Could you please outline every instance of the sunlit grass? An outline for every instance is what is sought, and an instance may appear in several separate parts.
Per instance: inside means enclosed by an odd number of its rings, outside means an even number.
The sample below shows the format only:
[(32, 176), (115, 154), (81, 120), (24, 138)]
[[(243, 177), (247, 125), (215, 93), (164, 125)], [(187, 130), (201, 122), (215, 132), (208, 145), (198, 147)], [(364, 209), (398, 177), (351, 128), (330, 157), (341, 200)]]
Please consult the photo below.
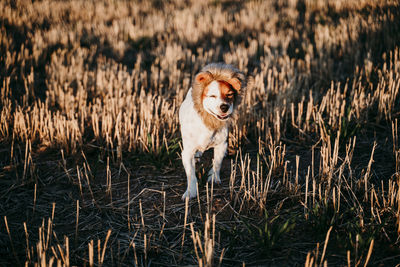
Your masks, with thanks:
[[(1, 264), (56, 265), (160, 265), (177, 266), (195, 264), (202, 266), (221, 265), (287, 264), (313, 266), (328, 265), (391, 265), (399, 261), (398, 241), (400, 232), (400, 150), (398, 137), (400, 108), (400, 6), (398, 1), (365, 0), (356, 2), (323, 0), (182, 2), (178, 1), (21, 1), (0, 2), (0, 197), (3, 222), (0, 233)], [(218, 61), (234, 64), (249, 77), (250, 81), (229, 137), (229, 155), (222, 165), (222, 185), (210, 185), (203, 179), (199, 184), (199, 198), (186, 203), (180, 201), (186, 179), (180, 160), (180, 140), (178, 110), (195, 74), (206, 64)], [(205, 174), (211, 156), (205, 152), (197, 176)]]

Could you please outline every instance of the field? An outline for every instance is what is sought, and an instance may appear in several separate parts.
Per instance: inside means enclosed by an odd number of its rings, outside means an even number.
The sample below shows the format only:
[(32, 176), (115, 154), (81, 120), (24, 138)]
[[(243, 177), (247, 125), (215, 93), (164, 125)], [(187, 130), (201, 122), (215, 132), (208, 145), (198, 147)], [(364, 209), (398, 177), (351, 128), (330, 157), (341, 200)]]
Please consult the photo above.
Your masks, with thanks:
[[(5, 0), (0, 5), (0, 266), (182, 266), (187, 265), (212, 266), (395, 266), (400, 260), (400, 145), (399, 141), (400, 95), (400, 0), (367, 0), (183, 1), (177, 0), (159, 1), (51, 1)], [(212, 151), (206, 152), (196, 170), (199, 181), (199, 198), (185, 202), (180, 199), (186, 188), (186, 179), (180, 157), (181, 145), (178, 118), (178, 109), (196, 73), (207, 63), (221, 61), (235, 65), (248, 76), (250, 82), (239, 108), (239, 116), (229, 132), (229, 152), (223, 163), (220, 186), (206, 183), (206, 174), (211, 165)]]

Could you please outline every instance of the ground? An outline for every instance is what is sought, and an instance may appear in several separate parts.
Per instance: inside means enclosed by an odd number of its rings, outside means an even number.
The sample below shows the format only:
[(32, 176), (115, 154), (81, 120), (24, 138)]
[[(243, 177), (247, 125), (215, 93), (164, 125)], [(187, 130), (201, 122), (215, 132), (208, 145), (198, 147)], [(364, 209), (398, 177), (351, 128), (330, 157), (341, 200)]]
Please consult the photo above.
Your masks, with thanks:
[[(339, 1), (207, 1), (202, 3), (174, 1), (21, 1), (0, 2), (0, 213), (0, 265), (92, 265), (119, 266), (248, 265), (284, 266), (350, 265), (393, 266), (399, 262), (400, 205), (400, 149), (398, 140), (400, 108), (400, 12), (399, 1), (366, 0), (357, 2)], [(211, 185), (206, 182), (213, 151), (206, 151), (197, 167), (199, 182), (199, 198), (185, 202), (180, 199), (186, 188), (186, 179), (180, 157), (181, 143), (177, 112), (196, 73), (207, 63), (222, 61), (237, 66), (250, 80), (242, 99), (237, 119), (230, 129), (228, 154), (223, 162), (220, 185)]]

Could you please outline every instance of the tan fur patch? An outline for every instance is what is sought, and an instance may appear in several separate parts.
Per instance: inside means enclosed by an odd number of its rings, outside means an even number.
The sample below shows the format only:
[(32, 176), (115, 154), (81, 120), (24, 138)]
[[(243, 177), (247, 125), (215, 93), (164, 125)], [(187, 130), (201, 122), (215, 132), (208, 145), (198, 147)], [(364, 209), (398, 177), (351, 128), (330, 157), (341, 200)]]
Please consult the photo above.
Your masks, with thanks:
[(229, 103), (233, 103), (236, 93), (233, 89), (230, 84), (224, 81), (218, 81), (221, 95), (221, 98), (225, 101)]
[(235, 78), (233, 78), (227, 81), (236, 91), (240, 91), (241, 87), (241, 83), (239, 79)]

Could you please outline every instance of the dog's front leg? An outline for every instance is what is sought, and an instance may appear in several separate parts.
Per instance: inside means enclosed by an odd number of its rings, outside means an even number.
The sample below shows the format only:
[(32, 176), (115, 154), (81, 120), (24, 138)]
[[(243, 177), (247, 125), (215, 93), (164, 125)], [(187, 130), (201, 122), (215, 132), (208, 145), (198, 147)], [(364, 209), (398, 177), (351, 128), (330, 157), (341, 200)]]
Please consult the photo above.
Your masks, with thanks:
[(214, 153), (213, 166), (208, 175), (208, 181), (210, 182), (219, 183), (221, 182), (220, 177), (220, 171), (223, 159), (226, 153), (227, 147), (227, 142), (222, 142), (222, 143), (214, 147)]
[(193, 149), (188, 149), (184, 148), (182, 152), (182, 160), (185, 170), (187, 178), (187, 189), (183, 196), (182, 197), (183, 200), (188, 197), (189, 198), (193, 198), (197, 196), (197, 180), (195, 172), (195, 158), (194, 160), (195, 150)]

